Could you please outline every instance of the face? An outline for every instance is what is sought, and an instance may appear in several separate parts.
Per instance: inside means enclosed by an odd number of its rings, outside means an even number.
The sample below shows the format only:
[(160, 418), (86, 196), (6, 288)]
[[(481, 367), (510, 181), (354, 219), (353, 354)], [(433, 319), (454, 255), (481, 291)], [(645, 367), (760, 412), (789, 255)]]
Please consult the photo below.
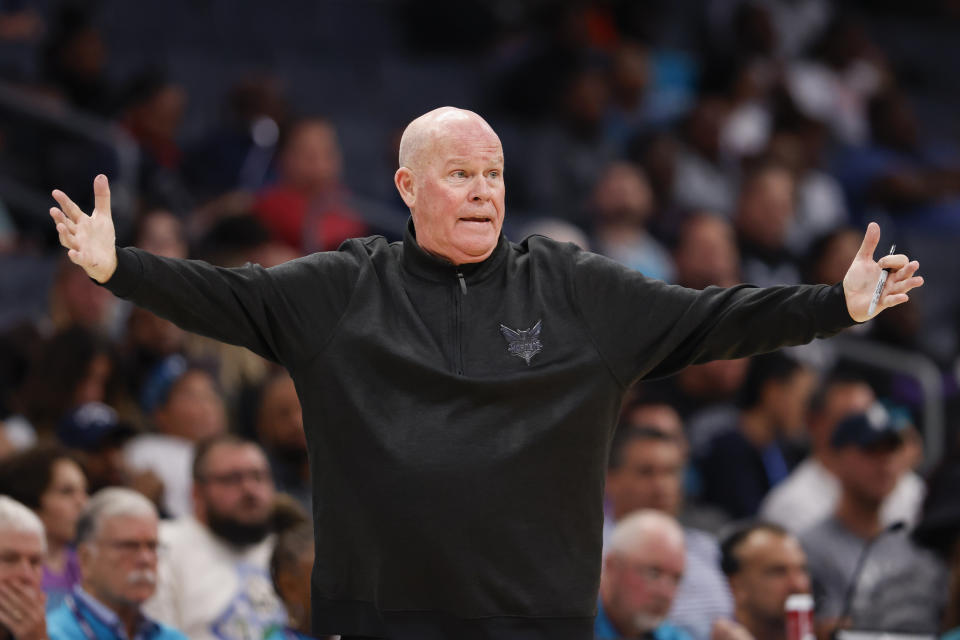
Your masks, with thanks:
[(624, 448), (622, 465), (607, 475), (607, 494), (611, 501), (615, 515), (619, 518), (639, 509), (654, 509), (674, 515), (679, 511), (682, 493), (683, 456), (681, 449), (675, 442), (649, 440), (631, 442)]
[(868, 384), (857, 382), (845, 382), (833, 385), (827, 390), (822, 411), (814, 415), (810, 423), (810, 432), (813, 443), (822, 451), (829, 451), (829, 441), (836, 426), (842, 419), (853, 413), (864, 413), (876, 400), (874, 392)]
[(247, 444), (224, 443), (213, 448), (208, 454), (204, 465), (201, 482), (195, 483), (194, 490), (195, 503), (200, 519), (211, 525), (225, 523), (227, 527), (235, 526), (241, 530), (246, 527), (257, 529), (268, 524), (274, 497), (274, 487), (267, 460), (259, 447)]
[(795, 538), (761, 530), (753, 533), (741, 544), (738, 555), (742, 569), (729, 580), (737, 611), (747, 611), (751, 618), (774, 624), (784, 620), (784, 606), (788, 595), (810, 592), (810, 579), (807, 571), (805, 554)]
[(683, 426), (682, 420), (677, 412), (672, 406), (665, 404), (645, 404), (636, 407), (626, 416), (626, 420), (629, 425), (637, 427), (651, 427), (671, 437), (686, 446), (686, 437)]
[(499, 139), (489, 127), (474, 118), (457, 118), (440, 121), (426, 151), (422, 151), (414, 168), (400, 167), (394, 180), (413, 217), (418, 244), (428, 252), (456, 264), (480, 262), (488, 257), (497, 245), (503, 221), (505, 192), (503, 174), (504, 159)]
[(849, 493), (856, 499), (877, 507), (894, 489), (904, 469), (901, 458), (901, 446), (894, 444), (867, 449), (854, 446), (845, 446), (837, 452), (838, 469), (837, 474), (845, 491)]
[(106, 394), (106, 386), (112, 371), (112, 365), (108, 356), (102, 353), (94, 355), (88, 366), (87, 374), (78, 384), (73, 396), (74, 404), (78, 405), (90, 402), (103, 402)]
[(806, 409), (808, 405), (816, 383), (816, 377), (812, 370), (802, 367), (782, 383), (773, 384), (769, 388), (769, 401), (777, 420), (781, 435), (789, 437), (797, 437), (805, 433), (806, 421)]
[(50, 485), (40, 498), (40, 508), (37, 513), (44, 525), (48, 538), (61, 544), (71, 543), (76, 535), (76, 525), (87, 502), (87, 485), (85, 477), (79, 466), (70, 459), (61, 459), (54, 462)]
[(269, 383), (264, 391), (258, 417), (257, 427), (260, 440), (269, 448), (274, 447), (284, 450), (306, 450), (306, 443), (301, 408), (293, 380), (287, 375)]
[(213, 379), (205, 371), (191, 370), (186, 373), (173, 385), (166, 403), (155, 412), (155, 419), (159, 428), (165, 433), (179, 436), (195, 441), (199, 441), (224, 432), (226, 428), (226, 412), (223, 400), (216, 388)]
[(651, 213), (654, 205), (653, 194), (645, 175), (639, 170), (625, 163), (615, 163), (605, 172), (594, 191), (594, 202), (595, 212), (602, 222), (624, 224), (639, 227), (645, 224)]
[(755, 178), (747, 184), (741, 196), (737, 220), (740, 230), (755, 243), (768, 248), (779, 248), (783, 246), (789, 225), (794, 217), (794, 181), (790, 173), (784, 169), (770, 169)]
[(154, 210), (146, 214), (136, 246), (157, 255), (174, 258), (186, 258), (188, 251), (182, 224), (172, 213), (164, 210)]
[(733, 231), (729, 224), (718, 217), (708, 216), (701, 216), (684, 225), (675, 254), (679, 282), (685, 286), (700, 289), (710, 285), (729, 287), (739, 282), (739, 256)]
[(0, 583), (8, 585), (17, 584), (30, 589), (37, 590), (41, 588), (44, 558), (44, 550), (43, 541), (39, 535), (35, 533), (5, 530), (0, 533)]
[(620, 554), (610, 553), (605, 562), (605, 578), (609, 584), (608, 594), (604, 601), (604, 607), (615, 622), (619, 620), (619, 626), (634, 628), (621, 630), (641, 633), (653, 629), (660, 625), (671, 608), (678, 584), (682, 578), (684, 570), (684, 552), (682, 540), (651, 532), (630, 553)]
[(281, 166), (284, 180), (296, 189), (308, 194), (329, 188), (337, 183), (340, 177), (342, 162), (340, 149), (334, 129), (326, 123), (317, 121), (309, 121), (299, 125), (293, 132), (281, 158)]
[(158, 530), (156, 518), (148, 516), (124, 516), (105, 517), (92, 540), (81, 545), (79, 555), (85, 588), (108, 606), (125, 605), (138, 606), (152, 596), (156, 585)]

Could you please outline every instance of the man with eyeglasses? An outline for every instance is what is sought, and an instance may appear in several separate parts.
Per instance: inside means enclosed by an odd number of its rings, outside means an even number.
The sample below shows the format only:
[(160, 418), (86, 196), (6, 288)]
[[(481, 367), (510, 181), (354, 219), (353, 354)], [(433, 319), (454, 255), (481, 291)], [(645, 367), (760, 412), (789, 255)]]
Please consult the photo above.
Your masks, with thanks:
[(173, 628), (155, 621), (143, 613), (142, 605), (154, 593), (156, 586), (158, 541), (158, 519), (155, 506), (141, 494), (125, 488), (112, 487), (101, 490), (93, 496), (79, 522), (77, 531), (78, 553), (83, 578), (81, 584), (48, 616), (47, 627), (50, 640), (185, 640), (185, 636)]
[(267, 458), (259, 445), (230, 434), (222, 434), (197, 444), (193, 466), (193, 514), (163, 524), (159, 530), (164, 552), (160, 557), (157, 593), (146, 605), (146, 610), (158, 619), (181, 629), (193, 640), (221, 640), (262, 638), (267, 630), (287, 622), (282, 604), (273, 590), (268, 567), (275, 542), (271, 520), (275, 491)]
[(683, 576), (685, 566), (684, 533), (674, 518), (660, 511), (641, 510), (621, 520), (612, 533), (603, 565), (595, 629), (595, 640), (612, 640), (622, 638), (642, 638), (646, 640), (691, 640), (688, 633), (664, 621), (671, 608), (677, 588)]

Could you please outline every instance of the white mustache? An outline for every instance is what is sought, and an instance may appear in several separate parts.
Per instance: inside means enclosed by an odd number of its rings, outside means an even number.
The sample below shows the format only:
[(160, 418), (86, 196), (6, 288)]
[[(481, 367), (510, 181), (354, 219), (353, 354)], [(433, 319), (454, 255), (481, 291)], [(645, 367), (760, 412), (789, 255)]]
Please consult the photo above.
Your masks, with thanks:
[(133, 584), (146, 583), (152, 585), (156, 585), (156, 572), (148, 569), (143, 569), (141, 570), (134, 570), (128, 573), (126, 580), (127, 584)]

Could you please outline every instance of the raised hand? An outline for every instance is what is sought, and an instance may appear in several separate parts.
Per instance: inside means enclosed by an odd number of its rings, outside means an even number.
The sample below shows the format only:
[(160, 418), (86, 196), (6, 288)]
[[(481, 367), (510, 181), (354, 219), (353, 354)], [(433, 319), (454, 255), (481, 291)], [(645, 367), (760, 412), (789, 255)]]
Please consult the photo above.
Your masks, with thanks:
[(94, 180), (93, 185), (95, 204), (92, 214), (88, 216), (62, 191), (56, 189), (51, 193), (60, 206), (51, 208), (49, 213), (55, 222), (60, 242), (68, 251), (68, 256), (70, 260), (84, 269), (88, 276), (101, 283), (107, 282), (114, 273), (117, 263), (115, 230), (111, 214), (109, 184), (106, 176), (100, 174)]
[(38, 589), (25, 586), (14, 581), (0, 582), (0, 632), (5, 627), (16, 640), (47, 640), (45, 613), (46, 597), (44, 593)]
[[(843, 286), (848, 312), (855, 321), (862, 322), (871, 318), (884, 309), (901, 304), (909, 299), (908, 292), (923, 284), (923, 278), (915, 275), (920, 263), (908, 259), (906, 255), (900, 254), (883, 256), (879, 261), (874, 261), (873, 256), (880, 238), (880, 227), (872, 221), (868, 226), (861, 247), (843, 279)], [(889, 273), (874, 314), (868, 315), (870, 304), (882, 269), (888, 269)]]

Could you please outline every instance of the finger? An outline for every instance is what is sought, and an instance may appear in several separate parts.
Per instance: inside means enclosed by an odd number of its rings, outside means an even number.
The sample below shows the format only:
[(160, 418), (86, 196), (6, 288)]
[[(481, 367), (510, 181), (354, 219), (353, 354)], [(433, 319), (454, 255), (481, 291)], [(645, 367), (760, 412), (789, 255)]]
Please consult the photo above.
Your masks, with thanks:
[(58, 238), (61, 245), (66, 248), (70, 249), (75, 248), (74, 235), (67, 230), (63, 224), (57, 224), (56, 229), (58, 233)]
[(95, 210), (100, 213), (103, 213), (107, 215), (111, 215), (111, 200), (109, 184), (107, 177), (102, 174), (98, 174), (94, 180), (93, 186), (95, 201)]
[(58, 203), (63, 211), (71, 220), (75, 222), (79, 221), (80, 217), (86, 215), (65, 193), (57, 189), (52, 192), (52, 195)]
[(60, 209), (54, 207), (50, 209), (50, 213), (55, 222), (59, 224), (63, 224), (70, 233), (76, 233), (77, 225), (64, 214)]
[(883, 269), (897, 270), (902, 268), (902, 267), (910, 262), (907, 256), (903, 254), (897, 254), (895, 255), (890, 255), (884, 256), (878, 261), (878, 265)]
[(870, 222), (865, 233), (862, 243), (856, 258), (863, 258), (872, 260), (876, 248), (879, 242), (880, 236), (880, 229), (878, 224), (874, 222)]
[(890, 294), (908, 293), (911, 290), (923, 285), (924, 281), (922, 277), (918, 276), (893, 284), (885, 293)]
[(903, 292), (898, 294), (891, 295), (885, 296), (882, 300), (882, 306), (885, 308), (890, 308), (909, 301), (909, 296)]
[(905, 265), (901, 268), (890, 273), (888, 277), (888, 281), (896, 282), (907, 279), (914, 275), (919, 267), (919, 262), (914, 261)]

